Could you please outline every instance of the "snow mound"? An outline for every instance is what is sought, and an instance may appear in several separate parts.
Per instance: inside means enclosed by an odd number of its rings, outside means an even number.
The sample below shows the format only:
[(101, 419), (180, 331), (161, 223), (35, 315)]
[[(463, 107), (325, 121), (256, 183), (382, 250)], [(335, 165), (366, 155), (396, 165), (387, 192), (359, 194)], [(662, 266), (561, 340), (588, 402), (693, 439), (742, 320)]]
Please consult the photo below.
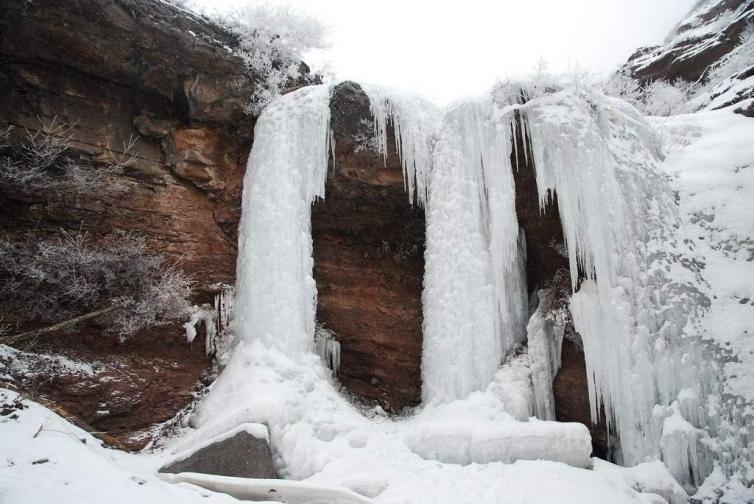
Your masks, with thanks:
[[(380, 409), (360, 410), (341, 394), (329, 371), (314, 352), (285, 353), (256, 341), (237, 346), (228, 367), (215, 384), (212, 392), (201, 405), (196, 420), (199, 426), (191, 442), (197, 442), (244, 422), (265, 423), (269, 428), (276, 468), (283, 478), (319, 484), (341, 486), (369, 496), (379, 503), (410, 502), (418, 503), (455, 502), (473, 502), (505, 496), (506, 502), (549, 503), (555, 499), (565, 503), (642, 502), (638, 494), (626, 484), (618, 485), (589, 470), (544, 460), (522, 460), (551, 457), (588, 466), (583, 456), (571, 461), (572, 453), (588, 454), (589, 438), (584, 427), (528, 419), (532, 407), (529, 372), (524, 355), (508, 360), (485, 390), (475, 392), (462, 400), (428, 406), (411, 416), (389, 418)], [(429, 453), (441, 438), (421, 440), (417, 436), (423, 432), (434, 432), (441, 436), (444, 421), (466, 435), (484, 431), (504, 438), (477, 455), (497, 462), (463, 465), (424, 459), (417, 452)], [(502, 434), (516, 430), (538, 432), (551, 442), (560, 433), (567, 433), (568, 439), (525, 447)], [(585, 486), (591, 489), (588, 496), (583, 495)]]

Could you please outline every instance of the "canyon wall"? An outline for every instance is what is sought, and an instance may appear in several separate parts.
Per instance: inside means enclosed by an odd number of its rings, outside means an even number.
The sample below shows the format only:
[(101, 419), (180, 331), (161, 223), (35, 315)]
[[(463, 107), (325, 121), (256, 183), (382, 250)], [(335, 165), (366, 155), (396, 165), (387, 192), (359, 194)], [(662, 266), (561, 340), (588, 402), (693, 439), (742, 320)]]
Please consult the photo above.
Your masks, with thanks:
[[(13, 236), (35, 229), (42, 233), (83, 230), (94, 242), (117, 229), (144, 235), (148, 250), (180, 265), (197, 283), (196, 303), (210, 301), (217, 283), (234, 283), (241, 185), (255, 121), (242, 110), (256, 84), (232, 49), (234, 38), (208, 21), (160, 1), (122, 0), (0, 0), (0, 127), (13, 126), (17, 138), (52, 121), (70, 126), (73, 155), (91, 166), (101, 166), (113, 150), (118, 155), (128, 138), (136, 138), (134, 163), (121, 174), (108, 175), (97, 189), (86, 192), (60, 192), (6, 188), (0, 191), (0, 233)], [(201, 340), (188, 345), (179, 324), (144, 331), (124, 343), (93, 322), (76, 333), (46, 338), (35, 349), (93, 364), (93, 372), (35, 364), (26, 369), (23, 355), (0, 355), (0, 367), (11, 370), (28, 392), (52, 401), (97, 430), (108, 433), (112, 443), (138, 449), (150, 440), (152, 425), (168, 420), (192, 400), (192, 392), (208, 365)]]

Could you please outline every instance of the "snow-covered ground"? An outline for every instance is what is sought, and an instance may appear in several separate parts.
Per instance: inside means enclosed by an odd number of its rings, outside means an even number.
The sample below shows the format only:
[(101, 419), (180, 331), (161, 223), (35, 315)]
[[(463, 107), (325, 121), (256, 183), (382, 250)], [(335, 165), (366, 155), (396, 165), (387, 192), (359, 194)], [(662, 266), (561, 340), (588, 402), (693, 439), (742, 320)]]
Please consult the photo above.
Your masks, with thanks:
[(94, 503), (131, 504), (138, 502), (146, 504), (161, 504), (167, 502), (227, 503), (236, 501), (224, 495), (202, 496), (210, 493), (185, 486), (175, 486), (164, 483), (153, 474), (161, 464), (161, 457), (132, 455), (103, 447), (101, 441), (39, 404), (24, 400), (18, 410), (12, 406), (18, 398), (16, 393), (5, 389), (0, 390), (0, 501), (9, 504), (90, 504)]
[[(292, 427), (285, 437), (292, 443), (297, 430), (316, 429), (319, 436), (305, 436), (319, 443), (329, 443), (334, 449), (330, 459), (307, 460), (306, 445), (297, 454), (310, 465), (327, 465), (326, 471), (308, 479), (308, 488), (323, 489), (322, 493), (312, 492), (309, 498), (299, 498), (290, 502), (322, 502), (322, 495), (331, 495), (343, 486), (376, 502), (485, 502), (538, 503), (659, 503), (656, 495), (673, 488), (673, 480), (660, 464), (650, 481), (643, 483), (643, 494), (636, 492), (622, 468), (601, 462), (599, 470), (578, 469), (561, 463), (541, 461), (460, 465), (425, 460), (412, 453), (402, 441), (401, 433), (416, 422), (396, 422), (380, 416), (369, 418), (354, 409), (351, 413), (344, 407), (341, 421), (320, 409), (333, 401), (346, 402), (331, 390), (318, 405), (311, 401), (299, 406), (318, 407), (305, 422)], [(47, 504), (134, 503), (194, 502), (211, 503), (236, 502), (232, 497), (184, 483), (171, 484), (155, 476), (156, 470), (193, 436), (160, 453), (132, 455), (106, 448), (96, 439), (51, 411), (31, 401), (23, 401), (23, 407), (0, 417), (0, 499), (10, 504)], [(293, 396), (312, 397), (320, 394), (302, 394), (301, 385), (318, 374), (313, 371), (296, 381), (281, 375), (269, 387), (270, 394), (261, 400), (300, 412), (290, 401)], [(18, 397), (14, 392), (0, 388), (0, 404), (9, 405)], [(330, 389), (327, 380), (317, 380), (319, 388)], [(223, 478), (210, 479), (218, 488), (222, 488)], [(312, 362), (306, 362), (301, 371), (312, 368)], [(285, 362), (282, 369), (289, 369), (293, 362)], [(258, 487), (250, 485), (247, 494)]]

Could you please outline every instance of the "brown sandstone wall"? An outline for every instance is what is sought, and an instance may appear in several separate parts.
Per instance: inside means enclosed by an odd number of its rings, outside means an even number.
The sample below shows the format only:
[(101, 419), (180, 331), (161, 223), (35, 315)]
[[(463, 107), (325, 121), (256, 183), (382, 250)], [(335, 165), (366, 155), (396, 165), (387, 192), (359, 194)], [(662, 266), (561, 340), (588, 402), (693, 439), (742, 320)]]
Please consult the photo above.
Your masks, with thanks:
[(107, 180), (98, 191), (88, 194), (53, 195), (25, 191), (1, 194), (0, 227), (11, 231), (37, 225), (50, 229), (83, 227), (95, 238), (118, 228), (145, 234), (150, 248), (172, 260), (180, 259), (184, 268), (198, 279), (201, 288), (220, 281), (233, 282), (236, 244), (235, 231), (239, 215), (241, 183), (254, 122), (241, 110), (254, 84), (244, 71), (242, 62), (225, 47), (233, 39), (210, 23), (161, 2), (130, 0), (38, 0), (34, 2), (2, 0), (0, 27), (0, 120), (21, 130), (38, 128), (40, 122), (54, 119), (71, 125), (75, 148), (87, 163), (106, 157), (108, 146), (117, 152), (129, 137), (137, 135), (136, 162), (121, 176)]
[[(346, 82), (336, 87), (331, 101), (332, 127), (336, 143), (334, 164), (327, 180), (325, 200), (314, 204), (312, 211), (312, 231), (314, 246), (314, 271), (318, 292), (317, 319), (335, 333), (342, 349), (339, 379), (349, 390), (364, 398), (377, 401), (389, 410), (396, 411), (406, 406), (419, 404), (421, 393), (422, 306), (421, 302), (425, 232), (423, 210), (409, 204), (398, 156), (391, 147), (386, 163), (367, 143), (357, 141), (372, 137), (372, 118), (367, 97), (356, 83)], [(393, 137), (387, 143), (393, 145)]]
[[(119, 228), (146, 236), (148, 248), (172, 262), (177, 261), (197, 282), (197, 303), (210, 300), (213, 283), (235, 281), (236, 229), (240, 214), (241, 184), (255, 120), (242, 111), (254, 85), (240, 60), (227, 48), (234, 44), (233, 38), (209, 22), (159, 1), (129, 0), (0, 0), (0, 126), (12, 124), (17, 132), (39, 128), (40, 120), (71, 124), (75, 155), (94, 166), (108, 154), (108, 146), (117, 152), (130, 136), (137, 136), (136, 162), (121, 175), (108, 177), (97, 190), (84, 193), (49, 193), (28, 190), (0, 191), (0, 233), (23, 233), (33, 228), (52, 232), (60, 229), (85, 230), (93, 241)], [(51, 337), (35, 349), (95, 363), (93, 376), (43, 369), (36, 375), (21, 379), (27, 391), (55, 402), (127, 448), (141, 448), (149, 439), (151, 425), (168, 420), (191, 401), (193, 389), (208, 366), (201, 340), (187, 345), (179, 325), (151, 329), (123, 343), (92, 323), (77, 333)]]

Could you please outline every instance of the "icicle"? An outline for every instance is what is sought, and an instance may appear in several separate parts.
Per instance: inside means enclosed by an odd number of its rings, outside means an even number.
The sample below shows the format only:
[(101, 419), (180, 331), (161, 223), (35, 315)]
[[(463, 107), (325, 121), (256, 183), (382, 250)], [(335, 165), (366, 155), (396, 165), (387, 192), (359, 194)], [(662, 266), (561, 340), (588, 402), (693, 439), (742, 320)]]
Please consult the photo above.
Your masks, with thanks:
[(600, 404), (604, 406), (609, 426), (618, 432), (625, 464), (631, 465), (660, 456), (661, 419), (654, 414), (655, 405), (669, 405), (683, 388), (699, 382), (711, 384), (714, 380), (701, 364), (700, 348), (693, 321), (706, 300), (699, 290), (701, 282), (690, 261), (682, 260), (685, 253), (677, 236), (678, 216), (670, 188), (657, 168), (658, 142), (641, 115), (625, 103), (597, 95), (563, 92), (531, 101), (522, 107), (530, 134), (541, 208), (553, 192), (557, 193), (561, 221), (568, 250), (572, 286), (575, 292), (582, 271), (587, 278), (570, 300), (575, 327), (583, 341), (588, 375), (592, 419), (597, 421)]
[(410, 203), (425, 206), (427, 199), (428, 179), (432, 162), (432, 145), (435, 125), (438, 118), (438, 111), (432, 104), (412, 94), (370, 85), (361, 85), (370, 100), (370, 108), (374, 118), (374, 126), (376, 142), (380, 154), (386, 159), (388, 150), (387, 141), (388, 124), (392, 124), (395, 135), (395, 146), (403, 167), (404, 183)]
[(242, 340), (260, 340), (270, 346), (289, 352), (310, 350), (313, 344), (316, 300), (316, 287), (312, 274), (312, 242), (310, 226), (311, 203), (317, 198), (323, 198), (329, 153), (330, 89), (326, 86), (311, 86), (289, 93), (271, 103), (259, 118), (255, 128), (255, 137), (244, 181), (242, 218), (239, 229), (239, 244), (234, 329)]
[(219, 292), (214, 297), (214, 304), (217, 315), (216, 320), (216, 325), (217, 333), (220, 334), (229, 328), (233, 312), (233, 303), (235, 296), (235, 287), (223, 284), (219, 284), (213, 287), (219, 288)]
[(314, 336), (315, 350), (327, 367), (332, 370), (334, 375), (338, 375), (340, 364), (340, 356), (341, 348), (340, 344), (336, 339), (333, 333), (321, 325), (317, 325)]

